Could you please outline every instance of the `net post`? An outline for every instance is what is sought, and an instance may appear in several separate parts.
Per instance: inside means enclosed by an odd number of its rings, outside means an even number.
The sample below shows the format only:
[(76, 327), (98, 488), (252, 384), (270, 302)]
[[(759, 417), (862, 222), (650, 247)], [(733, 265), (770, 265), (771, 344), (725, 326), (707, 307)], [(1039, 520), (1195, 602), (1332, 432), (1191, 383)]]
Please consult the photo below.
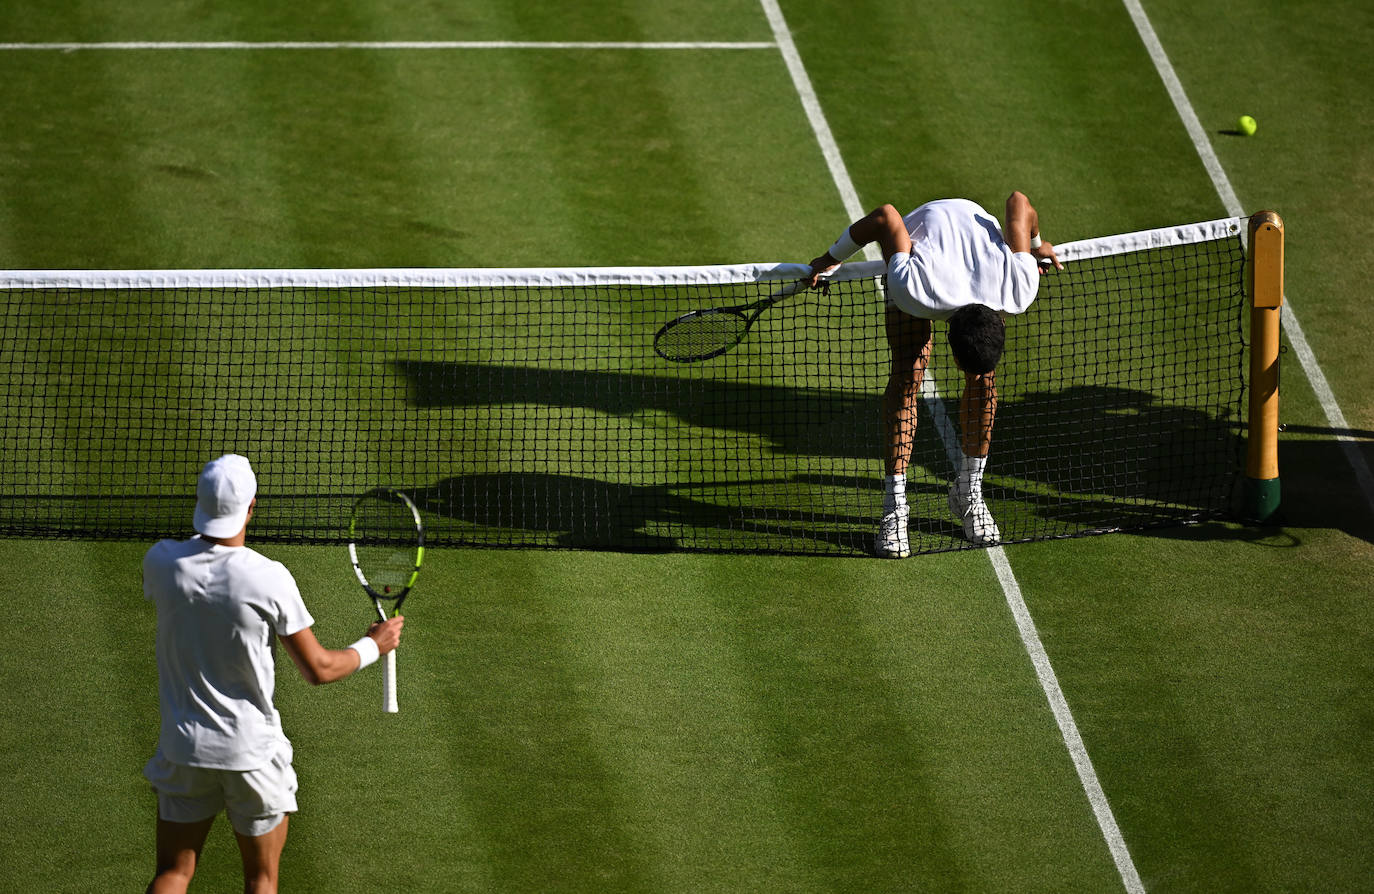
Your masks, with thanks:
[(1249, 401), (1247, 452), (1244, 483), (1243, 510), (1248, 521), (1266, 522), (1277, 509), (1280, 501), (1280, 486), (1277, 451), (1278, 430), (1279, 366), (1281, 315), (1284, 286), (1284, 230), (1281, 218), (1274, 211), (1261, 211), (1251, 216), (1249, 223), (1249, 262), (1247, 270), (1247, 289), (1250, 305)]

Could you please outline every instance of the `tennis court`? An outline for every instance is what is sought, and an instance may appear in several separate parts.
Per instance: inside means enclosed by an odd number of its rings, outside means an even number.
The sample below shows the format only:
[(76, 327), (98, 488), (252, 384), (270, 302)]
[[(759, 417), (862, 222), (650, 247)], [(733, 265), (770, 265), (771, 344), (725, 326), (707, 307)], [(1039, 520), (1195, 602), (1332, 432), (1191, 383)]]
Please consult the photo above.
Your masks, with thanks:
[[(1046, 236), (1057, 243), (1277, 209), (1288, 229), (1280, 517), (1262, 528), (1227, 521), (904, 559), (551, 549), (438, 549), (425, 562), (399, 658), (401, 713), (383, 716), (375, 674), (313, 690), (279, 660), (278, 696), (302, 784), (283, 867), (288, 891), (1365, 890), (1371, 873), (1373, 505), (1367, 269), (1374, 253), (1357, 234), (1370, 190), (1374, 15), (1359, 4), (1195, 3), (907, 5), (784, 2), (532, 3), (168, 4), (100, 2), (69, 6), (18, 2), (0, 14), (0, 269), (535, 267), (804, 262), (825, 248), (855, 210), (959, 194), (995, 210), (1013, 188), (1037, 202)], [(139, 593), (140, 541), (30, 537), (0, 538), (0, 563), (16, 592), (3, 659), (3, 890), (138, 890), (152, 874), (154, 800), (139, 772), (158, 736), (152, 610)], [(293, 570), (327, 645), (351, 641), (370, 616), (341, 546), (264, 545)], [(224, 823), (212, 834), (194, 889), (237, 888), (238, 856)], [(134, 340), (180, 329), (174, 308), (159, 321), (109, 330), (90, 352), (117, 357)], [(292, 381), (291, 357), (266, 358), (261, 381)], [(178, 429), (159, 450), (210, 449)], [(1240, 113), (1260, 122), (1253, 138), (1231, 133)]]

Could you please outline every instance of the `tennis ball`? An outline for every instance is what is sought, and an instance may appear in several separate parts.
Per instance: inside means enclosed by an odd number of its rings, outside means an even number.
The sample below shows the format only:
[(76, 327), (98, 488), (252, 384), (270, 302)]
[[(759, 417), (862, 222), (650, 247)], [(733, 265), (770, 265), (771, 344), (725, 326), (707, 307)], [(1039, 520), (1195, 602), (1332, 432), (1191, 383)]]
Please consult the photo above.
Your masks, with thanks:
[(1238, 121), (1238, 126), (1239, 130), (1243, 135), (1248, 136), (1254, 135), (1257, 129), (1257, 123), (1255, 119), (1248, 115), (1242, 115)]

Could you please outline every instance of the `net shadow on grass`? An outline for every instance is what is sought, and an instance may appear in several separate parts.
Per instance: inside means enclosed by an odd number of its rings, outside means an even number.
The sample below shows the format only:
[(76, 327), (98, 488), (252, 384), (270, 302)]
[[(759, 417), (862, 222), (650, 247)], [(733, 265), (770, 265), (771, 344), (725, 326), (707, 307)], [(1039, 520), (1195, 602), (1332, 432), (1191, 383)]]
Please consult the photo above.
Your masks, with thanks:
[[(425, 511), (432, 545), (567, 548), (658, 552), (671, 550), (869, 556), (881, 512), (882, 436), (877, 393), (713, 378), (694, 371), (698, 378), (504, 365), (401, 360), (393, 363), (408, 387), (405, 405), (375, 417), (382, 426), (418, 424), (421, 432), (450, 438), (443, 444), (416, 443), (431, 468), (452, 473), (380, 482), (410, 491)], [(1021, 392), (1013, 379), (1003, 391), (985, 491), (1006, 543), (1170, 526), (1225, 516), (1237, 478), (1239, 443), (1235, 422), (1134, 389), (1087, 386)], [(145, 538), (188, 535), (193, 493), (0, 495), (0, 530), (9, 535)], [(353, 487), (302, 488), (265, 464), (253, 537), (267, 542), (342, 542)], [(968, 547), (944, 503), (951, 465), (927, 405), (922, 404), (908, 486), (913, 552), (934, 552)], [(588, 444), (568, 444), (571, 434), (591, 432)], [(952, 412), (957, 394), (944, 399)]]
[[(525, 457), (469, 457), (484, 468), (423, 485), (413, 491), (422, 508), (452, 523), (455, 540), (483, 545), (564, 547), (637, 551), (692, 550), (868, 555), (881, 510), (881, 432), (878, 396), (840, 390), (615, 373), (484, 365), (402, 362), (415, 404), (422, 407), (458, 411), (453, 424), (484, 431), (495, 408), (519, 406), (532, 421), (570, 409), (636, 419), (647, 413), (661, 422), (648, 445), (614, 444), (595, 456), (558, 454), (556, 431), (546, 439), (554, 448), (534, 464)], [(985, 490), (1007, 543), (1182, 524), (1225, 514), (1235, 486), (1239, 447), (1233, 422), (1126, 388), (1078, 386), (1009, 397), (1000, 404), (993, 454)], [(967, 546), (944, 504), (950, 465), (928, 410), (923, 409), (908, 487), (914, 552), (934, 552)], [(740, 443), (768, 445), (768, 463), (736, 451)]]

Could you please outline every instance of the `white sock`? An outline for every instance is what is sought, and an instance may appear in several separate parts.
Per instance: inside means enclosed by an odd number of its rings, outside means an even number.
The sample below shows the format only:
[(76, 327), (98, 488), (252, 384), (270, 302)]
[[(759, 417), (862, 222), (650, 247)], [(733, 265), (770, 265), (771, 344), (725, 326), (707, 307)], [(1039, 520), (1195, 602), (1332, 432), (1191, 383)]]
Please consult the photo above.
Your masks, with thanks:
[(964, 455), (962, 459), (962, 465), (958, 477), (958, 489), (961, 494), (972, 497), (981, 497), (981, 484), (987, 460), (986, 456), (979, 457)]
[(905, 505), (905, 487), (906, 479), (904, 474), (886, 476), (884, 480), (884, 514), (889, 513)]

